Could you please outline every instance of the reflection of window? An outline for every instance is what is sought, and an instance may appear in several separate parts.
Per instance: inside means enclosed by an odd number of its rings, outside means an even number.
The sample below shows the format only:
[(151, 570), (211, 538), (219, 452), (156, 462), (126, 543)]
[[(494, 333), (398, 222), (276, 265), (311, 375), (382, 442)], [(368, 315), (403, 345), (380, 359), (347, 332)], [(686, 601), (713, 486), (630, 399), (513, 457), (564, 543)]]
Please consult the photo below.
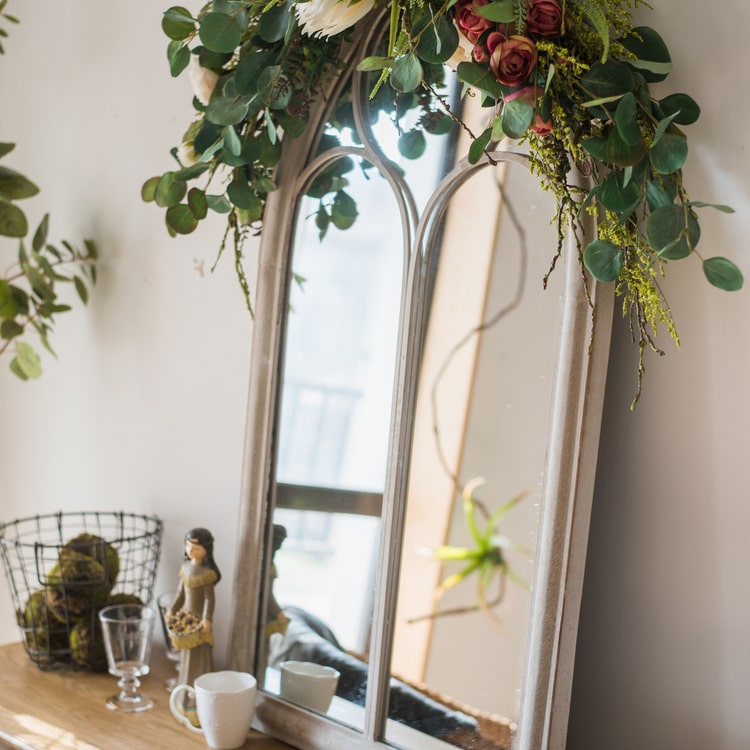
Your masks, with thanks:
[[(390, 424), (404, 257), (401, 223), (391, 189), (374, 169), (349, 171), (347, 190), (362, 208), (353, 227), (343, 232), (330, 228), (322, 242), (311, 219), (301, 220), (297, 228), (291, 268), (304, 282), (292, 285), (285, 352), (276, 481), (286, 486), (278, 491), (274, 522), (286, 526), (287, 538), (276, 556), (277, 577), (273, 591), (280, 605), (301, 606), (331, 625), (340, 641), (353, 651), (364, 652), (368, 644)], [(377, 127), (384, 147), (408, 174), (409, 183), (417, 187), (422, 203), (438, 181), (448, 138), (432, 137), (429, 145), (434, 156), (410, 162), (398, 158), (395, 129), (387, 120)], [(292, 485), (315, 496), (301, 511)], [(353, 491), (352, 507), (345, 506), (339, 493), (326, 494), (325, 489)], [(300, 210), (300, 217), (314, 216), (314, 201), (305, 199)]]
[(349, 389), (328, 387), (287, 381), (284, 390), (284, 408), (282, 413), (281, 438), (278, 469), (279, 479), (289, 483), (300, 483), (319, 486), (338, 486), (341, 481), (341, 471), (354, 409), (361, 392)]

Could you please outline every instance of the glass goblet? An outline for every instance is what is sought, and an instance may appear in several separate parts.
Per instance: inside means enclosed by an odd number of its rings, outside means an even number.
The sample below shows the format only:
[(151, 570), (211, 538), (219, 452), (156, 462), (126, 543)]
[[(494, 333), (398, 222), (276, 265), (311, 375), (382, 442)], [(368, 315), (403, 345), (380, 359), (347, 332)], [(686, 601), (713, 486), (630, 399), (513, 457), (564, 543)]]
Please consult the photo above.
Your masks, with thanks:
[(107, 708), (124, 712), (134, 712), (148, 710), (153, 706), (153, 701), (147, 696), (139, 692), (140, 684), (139, 677), (148, 674), (150, 669), (149, 660), (155, 614), (152, 609), (141, 605), (114, 605), (102, 609), (99, 614), (108, 666), (110, 674), (119, 677), (118, 686), (121, 692), (110, 697), (107, 702)]
[[(175, 662), (175, 669), (179, 673), (181, 656), (179, 650), (175, 648), (170, 637), (166, 621), (166, 614), (175, 598), (176, 593), (164, 593), (157, 598), (157, 605), (159, 610), (163, 633), (165, 639), (166, 655), (169, 660)], [(168, 678), (165, 682), (165, 688), (169, 693), (176, 685), (179, 679), (176, 676)]]

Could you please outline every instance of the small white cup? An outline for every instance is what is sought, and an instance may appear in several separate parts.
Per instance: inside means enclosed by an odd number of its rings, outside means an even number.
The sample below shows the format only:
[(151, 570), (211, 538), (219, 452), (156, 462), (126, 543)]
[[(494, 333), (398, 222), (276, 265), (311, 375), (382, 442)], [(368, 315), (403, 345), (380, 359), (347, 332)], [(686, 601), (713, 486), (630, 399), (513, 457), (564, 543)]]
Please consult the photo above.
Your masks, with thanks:
[(302, 706), (321, 713), (327, 712), (338, 684), (340, 672), (329, 666), (324, 666), (313, 662), (295, 661), (285, 661), (280, 664), (280, 695), (285, 699)]
[[(256, 678), (247, 673), (227, 670), (207, 673), (195, 678), (194, 687), (184, 684), (177, 685), (170, 694), (170, 708), (175, 717), (192, 731), (203, 733), (208, 745), (215, 750), (234, 750), (243, 746), (247, 739), (255, 709), (257, 686)], [(177, 702), (183, 691), (194, 697), (200, 728), (194, 727)]]

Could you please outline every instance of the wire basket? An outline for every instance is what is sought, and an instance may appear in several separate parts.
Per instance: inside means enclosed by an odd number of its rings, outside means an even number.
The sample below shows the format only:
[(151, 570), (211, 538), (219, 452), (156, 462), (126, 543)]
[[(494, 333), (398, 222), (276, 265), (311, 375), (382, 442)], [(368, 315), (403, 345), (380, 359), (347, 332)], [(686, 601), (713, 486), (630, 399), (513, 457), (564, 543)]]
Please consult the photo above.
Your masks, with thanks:
[(91, 671), (107, 671), (107, 665), (98, 613), (106, 605), (122, 603), (151, 603), (161, 548), (163, 525), (158, 517), (118, 512), (61, 512), (54, 514), (34, 516), (0, 524), (0, 547), (25, 648), (32, 661), (43, 670), (64, 668)]

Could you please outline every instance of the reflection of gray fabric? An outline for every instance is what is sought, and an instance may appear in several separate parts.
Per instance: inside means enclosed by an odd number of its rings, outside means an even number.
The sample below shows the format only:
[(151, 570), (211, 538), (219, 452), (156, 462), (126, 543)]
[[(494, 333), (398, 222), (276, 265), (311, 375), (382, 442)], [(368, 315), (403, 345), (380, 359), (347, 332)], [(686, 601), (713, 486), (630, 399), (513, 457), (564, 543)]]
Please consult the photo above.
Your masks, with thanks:
[[(367, 677), (367, 665), (341, 649), (323, 635), (327, 631), (335, 641), (335, 637), (324, 624), (322, 631), (314, 618), (311, 622), (308, 614), (296, 608), (285, 608), (284, 612), (291, 619), (284, 638), (273, 637), (269, 662), (271, 666), (277, 666), (281, 661), (290, 660), (309, 661), (336, 668), (341, 674), (335, 695), (361, 706), (365, 704)], [(420, 693), (404, 683), (394, 679), (390, 684), (390, 718), (432, 736), (439, 738), (457, 730), (477, 730), (477, 721), (466, 714), (452, 710)]]

